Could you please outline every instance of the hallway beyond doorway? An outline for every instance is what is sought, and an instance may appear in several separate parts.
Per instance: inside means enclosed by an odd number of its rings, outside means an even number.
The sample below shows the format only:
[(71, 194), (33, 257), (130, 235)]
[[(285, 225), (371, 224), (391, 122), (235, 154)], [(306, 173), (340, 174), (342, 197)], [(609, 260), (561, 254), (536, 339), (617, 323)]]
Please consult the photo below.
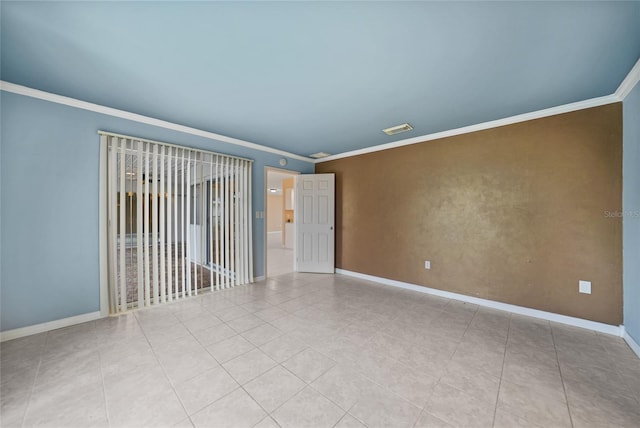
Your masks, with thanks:
[(282, 232), (271, 232), (267, 234), (267, 268), (268, 276), (272, 277), (288, 273), (293, 272), (293, 249), (283, 247), (282, 242)]

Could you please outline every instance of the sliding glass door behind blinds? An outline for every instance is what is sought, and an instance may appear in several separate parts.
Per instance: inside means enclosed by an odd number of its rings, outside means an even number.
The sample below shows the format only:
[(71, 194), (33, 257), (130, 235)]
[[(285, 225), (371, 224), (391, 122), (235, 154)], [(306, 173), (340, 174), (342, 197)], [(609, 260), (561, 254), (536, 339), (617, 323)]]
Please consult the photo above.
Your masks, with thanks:
[(110, 313), (117, 313), (131, 308), (157, 304), (198, 294), (200, 290), (218, 290), (252, 282), (251, 160), (113, 134), (101, 133), (101, 143), (108, 146), (108, 252)]

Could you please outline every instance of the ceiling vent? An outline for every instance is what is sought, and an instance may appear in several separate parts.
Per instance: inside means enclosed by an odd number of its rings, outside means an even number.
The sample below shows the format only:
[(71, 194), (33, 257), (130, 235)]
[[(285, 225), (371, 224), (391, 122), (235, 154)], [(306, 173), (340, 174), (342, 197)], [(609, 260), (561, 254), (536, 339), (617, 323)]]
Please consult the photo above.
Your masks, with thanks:
[(325, 152), (319, 152), (317, 153), (311, 154), (310, 157), (318, 159), (320, 158), (324, 158), (330, 156), (330, 154)]
[(404, 132), (412, 130), (413, 128), (410, 124), (406, 123), (384, 129), (383, 128), (383, 132), (388, 135), (393, 135)]

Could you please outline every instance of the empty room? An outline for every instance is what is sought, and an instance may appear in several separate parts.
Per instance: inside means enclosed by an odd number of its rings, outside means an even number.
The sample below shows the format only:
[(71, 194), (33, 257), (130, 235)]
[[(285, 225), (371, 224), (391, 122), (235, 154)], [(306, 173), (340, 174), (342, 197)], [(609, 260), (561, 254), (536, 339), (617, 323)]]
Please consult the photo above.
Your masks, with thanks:
[(1, 1), (0, 10), (0, 427), (384, 428), (639, 427), (640, 416), (640, 1), (85, 1)]

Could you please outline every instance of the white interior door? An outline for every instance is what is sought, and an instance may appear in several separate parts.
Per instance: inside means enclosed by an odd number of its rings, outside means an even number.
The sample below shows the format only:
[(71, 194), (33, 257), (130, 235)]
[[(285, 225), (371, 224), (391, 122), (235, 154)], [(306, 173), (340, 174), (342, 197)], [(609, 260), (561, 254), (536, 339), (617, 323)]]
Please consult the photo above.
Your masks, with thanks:
[(294, 251), (295, 263), (295, 270), (301, 272), (328, 273), (334, 273), (335, 269), (334, 263), (335, 241), (334, 228), (335, 210), (335, 174), (303, 174), (295, 177), (295, 215), (296, 243)]

